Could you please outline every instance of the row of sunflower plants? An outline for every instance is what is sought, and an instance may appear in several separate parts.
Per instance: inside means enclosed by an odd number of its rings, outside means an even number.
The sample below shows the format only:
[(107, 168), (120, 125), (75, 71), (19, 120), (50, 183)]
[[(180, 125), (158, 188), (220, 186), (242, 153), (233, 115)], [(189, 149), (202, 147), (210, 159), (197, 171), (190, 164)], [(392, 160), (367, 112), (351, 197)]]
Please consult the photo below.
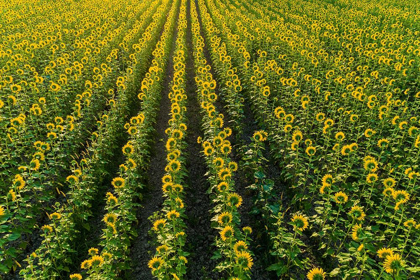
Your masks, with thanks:
[[(20, 174), (16, 175), (12, 187), (6, 197), (6, 203), (3, 207), (5, 213), (2, 216), (2, 222), (5, 226), (2, 231), (6, 238), (2, 244), (2, 255), (5, 273), (11, 266), (16, 266), (17, 264), (14, 260), (25, 247), (27, 241), (21, 240), (23, 233), (29, 234), (37, 222), (36, 215), (43, 209), (50, 213), (50, 204), (42, 205), (40, 199), (44, 202), (50, 201), (54, 196), (46, 191), (47, 183), (51, 188), (51, 192), (56, 191), (61, 195), (65, 196), (59, 183), (48, 181), (52, 173), (58, 174), (58, 170), (49, 168), (48, 163), (43, 161), (47, 159), (45, 153), (53, 147), (53, 143), (45, 143), (40, 141), (35, 144), (38, 146), (39, 151), (35, 153), (33, 161), (31, 162), (34, 166), (25, 170)], [(137, 76), (144, 66), (141, 64), (137, 63), (135, 67), (127, 71), (127, 77), (120, 77), (117, 82), (116, 86), (118, 99), (127, 92), (135, 91), (135, 81), (132, 76), (134, 71)], [(144, 48), (140, 48), (136, 55), (137, 59), (145, 60), (150, 55), (151, 47), (146, 44)], [(109, 90), (108, 94), (110, 99), (108, 102), (109, 106), (115, 106), (114, 94), (114, 90)], [(103, 122), (109, 116), (105, 114), (98, 122), (100, 128)], [(123, 119), (126, 114), (125, 109), (117, 109), (121, 111), (119, 113)], [(130, 87), (126, 89), (126, 83), (121, 81), (130, 79)], [(23, 246), (11, 246), (12, 242), (19, 242)], [(93, 132), (92, 136), (92, 140), (98, 136), (98, 132)], [(45, 169), (40, 169), (41, 162), (46, 165)], [(109, 150), (107, 156), (110, 157)], [(67, 188), (67, 183), (63, 185)], [(34, 203), (38, 203), (36, 208)], [(54, 161), (59, 159), (50, 159)], [(37, 200), (34, 201), (34, 195)], [(59, 150), (59, 146), (55, 149)]]
[(153, 231), (155, 234), (155, 242), (157, 243), (156, 252), (148, 264), (154, 276), (159, 279), (183, 279), (187, 269), (187, 257), (189, 254), (184, 249), (186, 242), (185, 226), (184, 218), (186, 217), (184, 201), (185, 193), (184, 195), (185, 178), (187, 175), (184, 152), (187, 145), (185, 137), (187, 128), (186, 123), (186, 110), (187, 96), (185, 91), (186, 83), (186, 31), (187, 27), (186, 14), (186, 1), (183, 0), (181, 4), (178, 25), (176, 44), (173, 61), (173, 78), (170, 86), (171, 90), (168, 95), (171, 105), (170, 118), (168, 122), (168, 128), (164, 131), (167, 135), (168, 139), (166, 143), (166, 157), (167, 163), (165, 169), (166, 173), (162, 178), (162, 191), (165, 198), (162, 209), (151, 217), (153, 220)]
[[(401, 205), (404, 205), (407, 201), (410, 196), (403, 190), (399, 190), (392, 193), (392, 190), (388, 190), (388, 191), (392, 196), (396, 202), (397, 202)], [(390, 265), (388, 264), (393, 263), (397, 265), (402, 263), (401, 256), (393, 253), (394, 254), (389, 254), (389, 255), (385, 261), (385, 264)], [(340, 149), (339, 145), (335, 146), (335, 150), (341, 150), (341, 153), (344, 155), (348, 153), (353, 149), (350, 148), (358, 147), (357, 143), (356, 143), (352, 145), (345, 145)], [(365, 215), (364, 211), (360, 212), (360, 206), (356, 205), (353, 205), (352, 209), (351, 214), (357, 213), (357, 217), (359, 217), (363, 221)], [(284, 117), (287, 115), (282, 108), (278, 108), (278, 109), (275, 113), (277, 112), (277, 115), (281, 118), (288, 119), (290, 124), (293, 122), (294, 116), (292, 115), (286, 118)], [(375, 171), (377, 163), (374, 159), (367, 157), (364, 162), (366, 168), (370, 170), (368, 166), (372, 166), (372, 170)], [(344, 193), (337, 192), (334, 196), (334, 200), (342, 200), (347, 203), (348, 198), (346, 194), (343, 192)], [(406, 173), (405, 175), (408, 176), (412, 171), (411, 176), (412, 179), (408, 178), (408, 179), (412, 180), (416, 177), (415, 173), (417, 173), (412, 168), (407, 166), (407, 169), (404, 168)], [(294, 131), (297, 132), (292, 134), (293, 138), (293, 142), (300, 142), (302, 139), (302, 134), (298, 132), (300, 131)], [(391, 187), (395, 186), (395, 179), (391, 178), (384, 178), (384, 183), (386, 188), (388, 184)], [(325, 185), (325, 187), (320, 189), (324, 190), (326, 186), (327, 187), (331, 186), (331, 181), (330, 174), (329, 176), (323, 177), (324, 181), (323, 185)], [(411, 230), (409, 229), (413, 227), (413, 221), (409, 217), (405, 217), (407, 228), (409, 233)], [(369, 175), (369, 180), (372, 184), (373, 183), (377, 180), (377, 174), (370, 172)], [(365, 130), (364, 136), (367, 138), (371, 137), (373, 133), (371, 133), (376, 131), (374, 130), (369, 128)], [(388, 273), (393, 274), (398, 274), (398, 270), (402, 269), (401, 268), (395, 269), (390, 269), (389, 266), (388, 267), (384, 267), (387, 271)], [(344, 133), (340, 131), (336, 133), (336, 141), (342, 140), (344, 137)], [(304, 107), (306, 105), (301, 103), (303, 101), (307, 101), (306, 104), (307, 106), (309, 102), (308, 100), (300, 100), (299, 105), (300, 105), (296, 110), (296, 111), (301, 110), (300, 106)], [(378, 144), (381, 144), (385, 146), (390, 142), (385, 139), (382, 139), (378, 138), (380, 139)], [(292, 88), (294, 90), (289, 94), (292, 96), (299, 96), (299, 94), (300, 90), (296, 92), (296, 90)], [(367, 193), (366, 197), (370, 199), (371, 195), (374, 190), (375, 189), (370, 189)], [(319, 113), (319, 120), (322, 122), (325, 118), (325, 114), (321, 113), (320, 115)], [(262, 78), (262, 74), (257, 71), (256, 73), (254, 70), (255, 77), (260, 76), (257, 78)], [(397, 243), (404, 244), (408, 241), (406, 238), (404, 238)], [(297, 149), (299, 145), (295, 144), (294, 144), (291, 149), (292, 151)], [(354, 122), (355, 118), (357, 120), (358, 116), (351, 115), (350, 117)], [(262, 67), (263, 66), (267, 67), (263, 69), (268, 69), (269, 69), (270, 65), (265, 65), (261, 65), (261, 69)], [(285, 129), (288, 130), (292, 127), (291, 126), (286, 124)], [(363, 248), (364, 247), (359, 244), (357, 248), (357, 249), (362, 250)], [(327, 124), (334, 124), (332, 120), (328, 120)], [(356, 232), (355, 229), (360, 230), (354, 226), (355, 227), (350, 227), (354, 230), (351, 232)], [(404, 122), (400, 125), (400, 129), (405, 126)], [(413, 149), (414, 148), (416, 144), (417, 140), (414, 140), (414, 143), (410, 145), (414, 145)], [(310, 81), (310, 77), (306, 76), (306, 80)], [(374, 212), (379, 213), (380, 213), (380, 209), (379, 211), (375, 209)], [(353, 239), (354, 241), (354, 239), (358, 240), (357, 234)], [(415, 273), (415, 268), (409, 270)], [(263, 91), (263, 89), (261, 89), (261, 82), (260, 85), (259, 91)], [(371, 254), (377, 253), (376, 252), (376, 251), (372, 250)], [(256, 80), (256, 78), (251, 77), (250, 76), (251, 80)], [(415, 128), (412, 128), (411, 131), (412, 132), (416, 130)], [(356, 193), (357, 197), (361, 195), (362, 194)], [(267, 55), (262, 52), (259, 53), (263, 55)], [(370, 147), (374, 147), (377, 145), (370, 145)], [(399, 219), (400, 223), (401, 225), (402, 220), (403, 219)], [(309, 141), (305, 141), (310, 145), (311, 144)], [(409, 121), (413, 121), (412, 116)], [(415, 134), (412, 139), (416, 139)], [(386, 255), (379, 254), (380, 257)], [(352, 114), (346, 112), (347, 116), (348, 115)], [(310, 129), (313, 129), (313, 126), (310, 126)], [(396, 235), (395, 234), (395, 231), (391, 236)], [(344, 111), (344, 109), (343, 109), (337, 111)], [(397, 211), (399, 207), (395, 207)], [(418, 207), (414, 206), (415, 210)], [(332, 213), (327, 213), (328, 216)], [(258, 70), (258, 68), (253, 68), (256, 70)], [(354, 107), (358, 108), (356, 106), (352, 106), (354, 109)], [(277, 82), (279, 78), (276, 78)], [(255, 96), (259, 96), (256, 93)], [(311, 117), (315, 119), (315, 116)], [(325, 129), (325, 125), (324, 127), (323, 125), (323, 129)], [(298, 76), (297, 73), (294, 75)], [(366, 256), (366, 254), (361, 256)], [(319, 134), (323, 135), (320, 132)], [(340, 245), (337, 246), (340, 248)], [(328, 130), (327, 126), (326, 130)], [(347, 133), (345, 136), (347, 137)], [(415, 226), (415, 222), (414, 220), (414, 224)], [(391, 241), (392, 241), (392, 237), (391, 237)], [(364, 244), (366, 243), (362, 243), (362, 245)], [(290, 83), (289, 81), (288, 86)], [(308, 140), (312, 141), (311, 139)], [(313, 149), (309, 149), (312, 150), (313, 152)], [(264, 100), (261, 101), (264, 102)], [(397, 102), (397, 101), (399, 100), (394, 101)], [(413, 183), (413, 181), (410, 182)], [(349, 234), (346, 235), (349, 236)], [(405, 236), (404, 233), (403, 236)], [(330, 236), (327, 237), (330, 238)], [(414, 239), (413, 242), (415, 242)], [(272, 113), (271, 116), (273, 115)], [(278, 132), (278, 127), (277, 130)], [(299, 141), (294, 141), (297, 140)], [(285, 155), (280, 155), (283, 156)], [(397, 228), (399, 227), (398, 225)], [(381, 245), (380, 243), (379, 246)]]
[(237, 163), (231, 160), (230, 155), (232, 148), (230, 142), (227, 138), (232, 134), (232, 129), (224, 126), (223, 115), (217, 112), (215, 105), (218, 96), (215, 91), (216, 83), (210, 72), (211, 68), (204, 56), (204, 40), (200, 33), (200, 24), (198, 19), (197, 8), (194, 2), (191, 2), (191, 11), (194, 52), (195, 77), (202, 114), (202, 126), (204, 133), (204, 137), (197, 139), (202, 145), (206, 163), (208, 167), (208, 180), (211, 186), (208, 192), (215, 205), (212, 210), (213, 214), (212, 225), (218, 231), (220, 236), (216, 237), (215, 244), (217, 248), (213, 258), (221, 260), (215, 269), (224, 272), (229, 279), (250, 279), (253, 264), (252, 253), (248, 248), (250, 242), (252, 229), (247, 226), (240, 230), (240, 215), (238, 209), (242, 203), (242, 197), (235, 192), (233, 175), (237, 168)]
[[(267, 259), (267, 262), (275, 262), (266, 269), (271, 270), (275, 270), (279, 276), (285, 274), (293, 264), (303, 268), (307, 267), (308, 259), (303, 262), (296, 256), (302, 253), (305, 246), (299, 239), (299, 234), (307, 227), (308, 223), (306, 218), (298, 213), (294, 214), (288, 224), (294, 229), (294, 233), (288, 232), (286, 228), (287, 224), (282, 223), (285, 214), (281, 210), (282, 206), (278, 196), (279, 194), (274, 192), (274, 181), (268, 178), (266, 173), (267, 161), (264, 154), (265, 144), (268, 134), (264, 131), (256, 131), (252, 137), (252, 141), (248, 144), (243, 144), (242, 149), (244, 153), (242, 156), (243, 163), (240, 167), (245, 169), (249, 175), (250, 179), (253, 183), (247, 188), (255, 194), (253, 199), (254, 205), (252, 211), (261, 220), (260, 224), (261, 228), (266, 228), (269, 233), (269, 246), (273, 248), (272, 254), (288, 260), (283, 263), (275, 260)], [(204, 12), (207, 10), (203, 1), (199, 1), (201, 5), (200, 10)], [(207, 25), (210, 25), (213, 32), (218, 33), (217, 27), (206, 22)], [(201, 17), (211, 22), (211, 17), (206, 13)]]
[[(132, 225), (136, 220), (136, 210), (140, 205), (136, 202), (141, 195), (145, 173), (149, 162), (151, 141), (154, 130), (154, 125), (157, 117), (163, 80), (173, 38), (175, 25), (180, 4), (179, 0), (165, 3), (171, 3), (172, 7), (167, 16), (158, 19), (162, 20), (167, 18), (161, 38), (154, 52), (154, 58), (148, 73), (142, 82), (142, 89), (138, 96), (142, 101), (142, 109), (139, 113), (138, 118), (143, 120), (139, 123), (133, 121), (127, 128), (131, 138), (123, 148), (123, 152), (126, 157), (126, 162), (119, 172), (119, 176), (113, 179), (112, 183), (114, 191), (107, 193), (106, 212), (103, 219), (106, 226), (103, 230), (101, 245), (102, 249), (93, 248), (89, 249), (90, 257), (80, 264), (86, 279), (114, 279), (124, 273), (130, 266), (129, 252), (131, 239), (137, 235)], [(82, 274), (77, 273), (70, 275), (70, 279), (82, 279)]]
[[(6, 83), (3, 88), (9, 99), (2, 110), (2, 127), (6, 141), (2, 142), (2, 174), (5, 178), (2, 189), (10, 185), (10, 177), (18, 172), (17, 167), (31, 159), (27, 155), (36, 151), (33, 143), (37, 141), (46, 141), (51, 140), (70, 143), (64, 143), (65, 148), (71, 152), (76, 150), (84, 141), (71, 143), (72, 139), (78, 139), (73, 135), (79, 130), (77, 126), (70, 125), (69, 130), (62, 124), (55, 124), (56, 117), (66, 120), (67, 116), (78, 119), (83, 113), (84, 125), (81, 134), (86, 136), (86, 128), (92, 127), (90, 124), (95, 116), (92, 112), (100, 111), (104, 105), (105, 99), (99, 94), (92, 94), (106, 83), (110, 68), (119, 68), (117, 61), (107, 56), (116, 47), (125, 31), (133, 25), (134, 19), (130, 20), (127, 25), (123, 19), (112, 24), (108, 23), (100, 28), (94, 22), (89, 22), (93, 28), (99, 28), (98, 37), (88, 36), (88, 29), (85, 36), (79, 38), (86, 42), (70, 54), (66, 48), (50, 56), (49, 64), (38, 70), (27, 64), (33, 73), (6, 76)], [(102, 10), (97, 12), (100, 19), (112, 16), (106, 10)], [(118, 9), (115, 13), (130, 11), (117, 4)], [(92, 51), (93, 46), (101, 43), (102, 49), (98, 51)], [(106, 28), (116, 28), (112, 35), (106, 33)], [(81, 107), (89, 107), (87, 112), (82, 112)], [(137, 6), (134, 14), (139, 14)], [(107, 63), (106, 59), (111, 60), (112, 63)], [(76, 112), (76, 107), (79, 112), (75, 114), (71, 112)], [(67, 42), (64, 46), (72, 45)], [(75, 107), (69, 105), (74, 103)]]
[(213, 65), (214, 65), (217, 78), (220, 82), (219, 90), (219, 94), (223, 100), (227, 112), (232, 120), (230, 125), (231, 125), (235, 133), (237, 141), (242, 141), (243, 126), (244, 118), (244, 100), (241, 92), (242, 90), (241, 82), (237, 73), (237, 68), (232, 65), (232, 58), (227, 54), (226, 44), (222, 42), (221, 38), (217, 36), (218, 30), (211, 19), (206, 7), (203, 3), (199, 3), (199, 11), (201, 16), (204, 33), (208, 43), (208, 47)]

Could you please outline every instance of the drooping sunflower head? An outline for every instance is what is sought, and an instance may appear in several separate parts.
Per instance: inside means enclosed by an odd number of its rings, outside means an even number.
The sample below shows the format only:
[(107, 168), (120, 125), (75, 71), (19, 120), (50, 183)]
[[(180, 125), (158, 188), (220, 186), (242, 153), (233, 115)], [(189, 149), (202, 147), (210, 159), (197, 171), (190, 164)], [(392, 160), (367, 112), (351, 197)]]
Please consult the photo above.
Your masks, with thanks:
[(334, 183), (333, 176), (331, 174), (327, 174), (323, 176), (322, 181), (322, 185), (325, 186), (330, 186)]
[(351, 208), (351, 209), (348, 213), (352, 218), (359, 221), (363, 221), (366, 215), (364, 212), (362, 207), (356, 205)]
[(158, 257), (153, 257), (148, 263), (148, 267), (153, 270), (151, 271), (154, 272), (157, 270), (159, 270), (164, 263), (163, 259), (162, 259)]
[(241, 253), (239, 252), (246, 251), (248, 248), (248, 246), (244, 241), (240, 240), (241, 241), (237, 241), (234, 246), (234, 250), (236, 254)]
[(88, 250), (88, 254), (92, 256), (98, 255), (99, 251), (97, 248), (91, 248)]
[(166, 220), (164, 219), (160, 219), (156, 221), (155, 221), (153, 225), (153, 229), (156, 231), (160, 231), (164, 228), (166, 224)]
[(364, 235), (364, 231), (362, 226), (358, 224), (357, 224), (353, 226), (352, 231), (352, 239), (355, 241), (359, 241)]
[(377, 144), (378, 147), (382, 149), (384, 149), (388, 147), (389, 143), (390, 142), (386, 139), (380, 139)]
[(392, 255), (393, 254), (393, 250), (390, 248), (383, 248), (377, 251), (378, 257), (383, 259), (387, 257), (388, 255)]
[(295, 214), (291, 220), (295, 230), (300, 231), (300, 232), (303, 231), (308, 228), (309, 224), (308, 219), (302, 215), (296, 214)]
[(228, 195), (227, 200), (228, 205), (233, 206), (235, 206), (237, 208), (241, 206), (243, 201), (241, 196), (239, 194), (235, 193), (232, 193)]
[(80, 274), (72, 274), (69, 276), (71, 280), (82, 280), (82, 275)]
[(348, 196), (343, 192), (338, 192), (334, 195), (334, 199), (337, 204), (343, 204), (347, 202), (348, 200)]
[(410, 197), (409, 193), (407, 191), (403, 190), (396, 190), (398, 191), (394, 191), (393, 196), (396, 202), (400, 202), (404, 203), (408, 201)]
[(162, 246), (158, 246), (156, 249), (158, 253), (159, 251), (159, 254), (163, 254), (167, 252), (169, 249), (170, 248), (166, 245), (160, 245)]
[(229, 212), (224, 212), (220, 214), (218, 218), (218, 223), (223, 226), (228, 224), (232, 222), (232, 214)]
[(367, 183), (371, 184), (377, 181), (378, 177), (375, 173), (371, 173), (367, 175), (366, 180)]
[(119, 188), (123, 188), (125, 184), (125, 179), (120, 177), (117, 177), (113, 179), (112, 182), (111, 182), (114, 187), (114, 188), (119, 189)]
[(234, 231), (232, 227), (230, 226), (225, 226), (221, 232), (220, 233), (221, 238), (224, 242), (225, 241), (233, 237), (234, 233)]
[(93, 256), (90, 260), (90, 263), (92, 267), (101, 267), (104, 261), (103, 257), (101, 256), (95, 255), (97, 256)]
[(377, 170), (378, 166), (378, 164), (375, 159), (369, 159), (364, 162), (364, 166), (365, 170), (366, 170), (370, 172), (375, 172)]
[(309, 156), (314, 156), (316, 152), (316, 148), (312, 146), (308, 147), (306, 149), (306, 154)]
[(178, 218), (179, 218), (180, 214), (180, 213), (175, 210), (172, 210), (168, 212), (166, 216), (167, 216), (168, 220), (172, 220)]
[(410, 219), (404, 222), (404, 226), (407, 228), (412, 228), (416, 226), (416, 221), (412, 219)]
[(54, 220), (58, 220), (61, 219), (62, 215), (60, 213), (55, 212), (51, 214), (50, 215), (50, 219)]
[(253, 264), (253, 260), (249, 252), (243, 251), (236, 253), (236, 263), (240, 266), (245, 270), (249, 270), (252, 268)]
[(104, 222), (108, 225), (112, 225), (110, 224), (114, 225), (117, 221), (117, 215), (114, 213), (107, 213), (104, 217)]
[(392, 254), (386, 256), (384, 264), (385, 271), (390, 274), (394, 274), (404, 268), (405, 263), (402, 259), (401, 255), (392, 253)]
[(326, 275), (322, 268), (314, 268), (308, 272), (307, 277), (310, 280), (324, 280)]
[(384, 187), (387, 188), (394, 188), (396, 184), (396, 183), (395, 179), (391, 178), (388, 178), (384, 180), (383, 183)]
[(346, 135), (342, 132), (337, 132), (335, 136), (335, 138), (336, 140), (341, 142), (342, 141), (344, 140), (345, 136)]
[(248, 226), (244, 227), (243, 227), (242, 231), (243, 229), (243, 231), (246, 235), (250, 235), (252, 232), (252, 228)]

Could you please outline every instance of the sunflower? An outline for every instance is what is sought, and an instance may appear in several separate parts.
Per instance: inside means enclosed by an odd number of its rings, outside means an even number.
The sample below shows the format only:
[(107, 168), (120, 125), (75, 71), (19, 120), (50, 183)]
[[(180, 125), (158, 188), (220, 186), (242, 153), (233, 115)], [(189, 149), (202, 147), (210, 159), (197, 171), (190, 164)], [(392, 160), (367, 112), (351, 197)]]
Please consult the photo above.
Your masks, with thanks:
[(214, 150), (211, 146), (208, 146), (204, 148), (204, 153), (206, 157), (207, 155), (207, 157), (213, 154)]
[(121, 188), (123, 188), (125, 184), (125, 179), (120, 177), (117, 177), (113, 179), (111, 183), (112, 183), (112, 184), (116, 189)]
[(225, 181), (230, 180), (231, 176), (231, 170), (228, 168), (224, 168), (222, 169), (218, 172), (218, 176), (221, 180)]
[(337, 132), (335, 136), (335, 139), (341, 142), (342, 141), (344, 140), (345, 136), (346, 135), (342, 132)]
[(352, 231), (352, 238), (354, 241), (358, 241), (363, 237), (364, 233), (362, 226), (358, 224), (357, 224), (353, 226)]
[(411, 228), (416, 226), (416, 221), (412, 220), (414, 219), (410, 219), (404, 222), (404, 226), (407, 228)]
[(160, 246), (159, 246), (155, 249), (161, 254), (166, 253), (169, 249), (170, 248), (166, 245), (162, 245)]
[(117, 196), (116, 198), (112, 193), (108, 192), (106, 195), (107, 199), (107, 203), (111, 205), (116, 205), (118, 202)]
[(99, 250), (96, 248), (91, 248), (88, 250), (88, 254), (92, 256), (98, 255), (99, 254)]
[(380, 139), (377, 144), (378, 147), (382, 149), (384, 149), (388, 147), (389, 143), (390, 142), (386, 139)]
[(234, 172), (238, 170), (238, 165), (237, 163), (232, 161), (233, 162), (229, 162), (228, 167), (232, 172)]
[(218, 218), (218, 223), (223, 226), (224, 225), (228, 224), (232, 222), (232, 214), (228, 212), (224, 212), (220, 214)]
[(124, 154), (125, 155), (129, 155), (133, 153), (134, 151), (134, 147), (131, 143), (127, 143), (122, 149), (122, 150)]
[(58, 220), (61, 219), (62, 215), (59, 213), (56, 212), (52, 213), (50, 216), (49, 214), (50, 219), (54, 220)]
[(108, 225), (112, 225), (110, 224), (114, 225), (116, 223), (117, 219), (117, 215), (114, 213), (107, 213), (104, 217), (104, 222)]
[(366, 216), (366, 214), (364, 212), (362, 207), (356, 205), (351, 208), (351, 209), (348, 213), (352, 218), (359, 221), (363, 221)]
[(162, 230), (166, 223), (166, 220), (162, 219), (158, 219), (160, 220), (155, 221), (153, 225), (153, 229), (156, 231), (158, 231)]
[(70, 183), (71, 184), (75, 184), (79, 182), (79, 178), (77, 176), (73, 175), (69, 175), (68, 177), (67, 175), (66, 181)]
[(306, 149), (306, 154), (309, 156), (314, 156), (316, 152), (316, 148), (312, 146), (308, 147)]
[(242, 198), (239, 194), (235, 193), (231, 193), (227, 198), (228, 205), (233, 206), (235, 206), (237, 208), (241, 206), (242, 202)]
[(244, 241), (240, 240), (235, 243), (234, 248), (235, 254), (237, 254), (248, 249), (248, 247), (246, 243)]
[[(52, 227), (48, 225), (45, 225), (40, 228), (44, 231), (44, 233), (48, 234), (46, 233), (50, 233), (54, 230), (53, 229)], [(1, 211), (0, 209), (0, 213), (1, 215)]]
[(226, 182), (222, 182), (218, 184), (217, 187), (218, 191), (222, 193), (222, 192), (226, 192), (229, 188), (229, 184)]
[(15, 175), (15, 177), (13, 181), (14, 186), (16, 186), (19, 190), (23, 189), (23, 188), (26, 184), (26, 183), (23, 178), (20, 174), (16, 174), (18, 175)]
[(394, 188), (396, 184), (396, 183), (395, 179), (391, 178), (388, 178), (384, 180), (383, 183), (384, 187), (387, 188)]
[(404, 203), (408, 201), (410, 197), (409, 193), (407, 191), (403, 190), (393, 191), (393, 198), (398, 202)]
[(81, 269), (88, 269), (91, 265), (90, 260), (86, 260), (82, 262), (81, 265)]
[(175, 210), (172, 210), (168, 212), (167, 215), (166, 215), (169, 220), (173, 220), (174, 219), (179, 218), (180, 214), (180, 213)]
[(325, 114), (323, 113), (318, 113), (316, 116), (316, 120), (319, 122), (323, 122), (325, 118)]
[(294, 132), (292, 136), (292, 140), (295, 142), (300, 142), (303, 138), (302, 132), (298, 130)]
[(34, 170), (36, 171), (39, 170), (40, 167), (40, 163), (38, 159), (33, 159), (30, 163), (30, 167)]
[(243, 232), (247, 235), (250, 235), (252, 232), (252, 228), (248, 226), (242, 228)]
[(307, 278), (310, 280), (324, 280), (326, 276), (326, 274), (323, 270), (322, 268), (313, 268), (312, 271), (311, 269), (307, 275)]
[(232, 227), (230, 226), (225, 226), (221, 232), (220, 233), (221, 238), (224, 242), (225, 241), (229, 239), (234, 236), (234, 231)]
[(393, 195), (395, 191), (393, 188), (386, 188), (385, 190), (384, 188), (383, 195), (387, 197), (393, 196)]
[(101, 267), (104, 261), (103, 257), (101, 256), (96, 255), (94, 256), (90, 259), (90, 263), (92, 267)]
[(249, 270), (252, 268), (253, 264), (253, 260), (251, 256), (248, 252), (244, 251), (243, 251), (236, 253), (236, 263), (241, 266), (244, 270)]
[(376, 132), (374, 130), (370, 129), (366, 129), (364, 133), (365, 137), (369, 138), (375, 134)]
[(176, 207), (180, 209), (184, 208), (184, 204), (181, 198), (177, 197), (176, 196), (175, 201)]
[(372, 172), (375, 172), (377, 170), (378, 166), (378, 164), (375, 159), (371, 158), (373, 159), (369, 159), (364, 162), (364, 166), (365, 170)]
[(334, 183), (333, 176), (331, 174), (327, 174), (323, 176), (322, 181), (322, 185), (325, 186), (330, 186)]
[(378, 257), (383, 259), (387, 257), (388, 255), (392, 255), (393, 254), (393, 250), (390, 248), (383, 248), (377, 251)]
[(4, 216), (5, 214), (5, 208), (2, 206), (0, 206), (0, 218)]
[(347, 202), (348, 200), (348, 196), (343, 192), (337, 192), (334, 196), (334, 198), (337, 204), (342, 204)]
[(292, 142), (291, 147), (292, 150), (295, 151), (296, 151), (299, 145), (299, 142)]
[(71, 280), (82, 280), (82, 275), (80, 274), (71, 274), (70, 277)]
[(295, 230), (299, 231), (303, 231), (309, 227), (308, 219), (302, 215), (295, 214), (291, 220)]
[(372, 173), (371, 173), (367, 175), (366, 180), (367, 183), (371, 184), (377, 181), (378, 180), (378, 176), (376, 174)]
[(384, 264), (384, 268), (387, 273), (392, 274), (398, 273), (398, 271), (402, 269), (404, 267), (405, 263), (402, 259), (400, 255), (392, 253), (392, 254), (386, 256)]

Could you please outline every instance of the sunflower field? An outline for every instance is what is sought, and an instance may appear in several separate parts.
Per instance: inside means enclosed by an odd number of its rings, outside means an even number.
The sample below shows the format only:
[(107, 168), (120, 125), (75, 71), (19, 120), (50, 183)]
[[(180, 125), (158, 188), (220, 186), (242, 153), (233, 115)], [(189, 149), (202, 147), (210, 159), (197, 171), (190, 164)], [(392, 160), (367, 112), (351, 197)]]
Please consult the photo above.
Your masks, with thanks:
[(74, 280), (155, 279), (258, 279), (371, 279), (398, 280), (420, 279), (420, 2), (413, 0), (394, 1), (388, 0), (225, 0), (10, 0), (0, 2), (0, 261), (0, 279), (70, 279)]

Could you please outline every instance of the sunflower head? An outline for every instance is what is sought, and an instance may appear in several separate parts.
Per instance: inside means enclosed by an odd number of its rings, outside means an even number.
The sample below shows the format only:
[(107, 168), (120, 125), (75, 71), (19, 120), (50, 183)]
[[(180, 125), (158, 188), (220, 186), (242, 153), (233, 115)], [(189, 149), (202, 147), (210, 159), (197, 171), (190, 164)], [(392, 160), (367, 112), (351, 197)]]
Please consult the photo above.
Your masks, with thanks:
[(301, 232), (308, 228), (309, 225), (308, 220), (307, 218), (302, 215), (295, 214), (292, 219), (292, 223), (294, 227), (294, 229)]
[(224, 225), (226, 225), (232, 222), (232, 214), (228, 212), (224, 212), (220, 214), (218, 218), (218, 223), (223, 226)]
[(240, 207), (242, 203), (242, 198), (239, 194), (235, 193), (232, 193), (227, 197), (227, 201), (230, 206)]
[(343, 204), (347, 202), (348, 200), (348, 196), (343, 192), (338, 192), (334, 195), (334, 199), (337, 204)]
[(393, 250), (390, 248), (383, 248), (377, 251), (378, 257), (383, 259), (387, 257), (388, 255), (392, 255), (393, 254)]
[(326, 275), (322, 268), (314, 268), (308, 272), (307, 277), (310, 280), (324, 280)]
[(386, 256), (384, 264), (385, 271), (390, 274), (394, 274), (404, 268), (405, 262), (404, 262), (399, 254), (395, 254), (393, 253)]
[(245, 251), (241, 251), (236, 254), (236, 263), (240, 266), (245, 270), (249, 270), (252, 268), (253, 264), (253, 260), (250, 254), (251, 253), (249, 253)]
[(220, 233), (221, 238), (224, 242), (225, 241), (233, 237), (234, 235), (234, 231), (232, 227), (231, 226), (228, 226), (224, 227), (222, 231)]
[(363, 221), (366, 215), (364, 212), (362, 207), (356, 205), (351, 208), (351, 209), (348, 213), (353, 219), (359, 221)]
[(151, 271), (153, 272), (160, 269), (161, 267), (164, 263), (163, 259), (162, 259), (158, 257), (154, 257), (153, 259), (148, 262), (148, 267), (153, 270)]

